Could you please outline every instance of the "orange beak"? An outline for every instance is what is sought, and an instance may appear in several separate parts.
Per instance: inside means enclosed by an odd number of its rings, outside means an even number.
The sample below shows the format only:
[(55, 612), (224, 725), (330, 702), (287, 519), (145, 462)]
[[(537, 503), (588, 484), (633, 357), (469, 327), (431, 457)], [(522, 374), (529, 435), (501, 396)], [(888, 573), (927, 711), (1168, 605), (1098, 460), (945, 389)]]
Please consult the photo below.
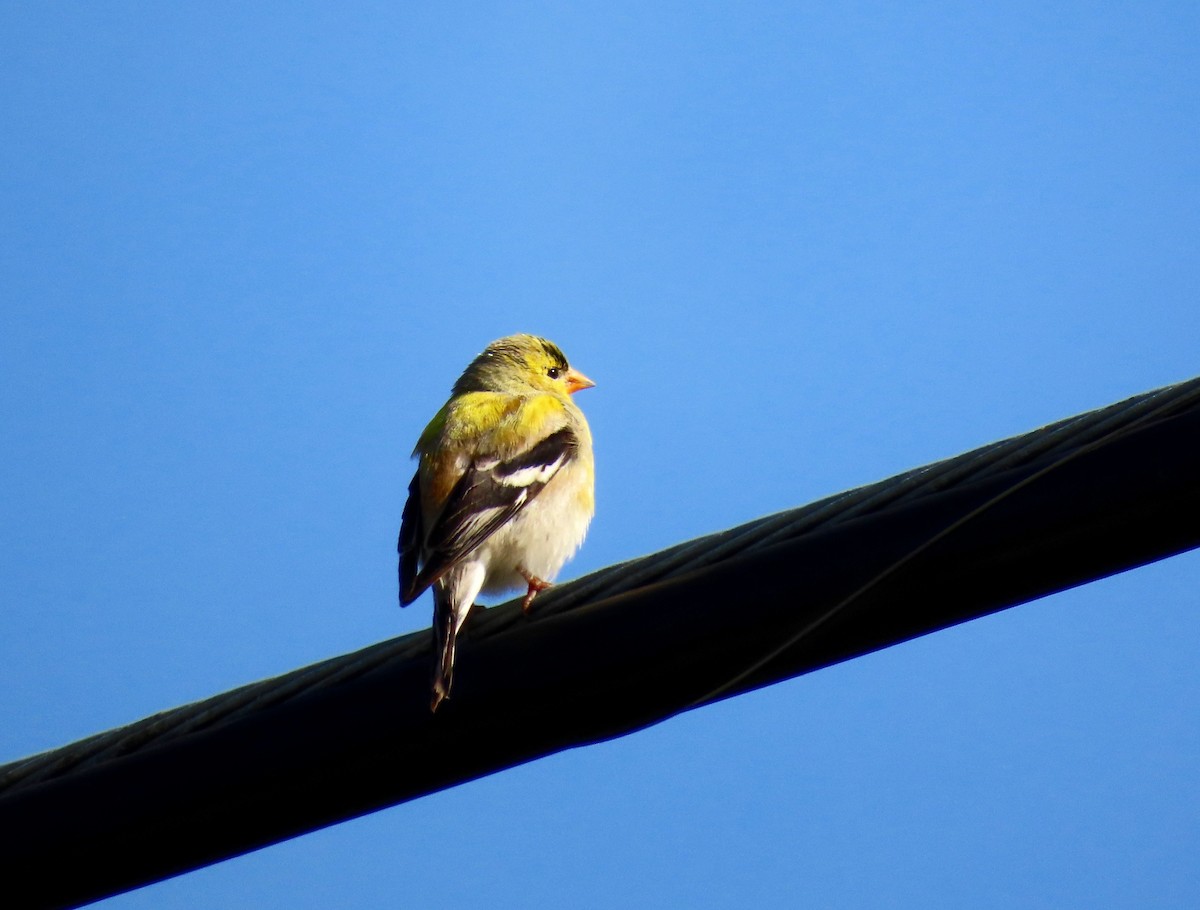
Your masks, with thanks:
[(570, 369), (567, 374), (566, 379), (567, 389), (570, 394), (574, 394), (575, 392), (596, 386), (595, 382), (576, 370)]

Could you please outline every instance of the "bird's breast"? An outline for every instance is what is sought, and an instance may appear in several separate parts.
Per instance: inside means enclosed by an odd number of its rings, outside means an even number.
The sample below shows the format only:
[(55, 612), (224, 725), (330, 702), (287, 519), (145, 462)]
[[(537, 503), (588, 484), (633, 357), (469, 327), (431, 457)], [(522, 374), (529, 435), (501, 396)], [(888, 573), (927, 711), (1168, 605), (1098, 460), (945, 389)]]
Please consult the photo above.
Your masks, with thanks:
[(581, 458), (560, 470), (534, 499), (506, 526), (498, 531), (481, 546), (489, 569), (483, 591), (493, 593), (519, 587), (525, 584), (519, 568), (547, 581), (553, 580), (564, 564), (576, 551), (585, 537), (594, 509), (593, 479), (590, 464)]

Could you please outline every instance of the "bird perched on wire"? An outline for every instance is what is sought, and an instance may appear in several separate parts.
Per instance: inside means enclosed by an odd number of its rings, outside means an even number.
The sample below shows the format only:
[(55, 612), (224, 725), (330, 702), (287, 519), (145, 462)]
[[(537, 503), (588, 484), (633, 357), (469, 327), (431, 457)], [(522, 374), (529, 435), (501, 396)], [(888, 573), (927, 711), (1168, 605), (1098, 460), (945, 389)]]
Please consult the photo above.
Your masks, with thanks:
[(479, 594), (526, 587), (523, 609), (527, 613), (536, 594), (545, 589), (583, 540), (594, 511), (594, 477), (592, 443), (588, 423), (570, 396), (595, 384), (570, 366), (562, 351), (552, 342), (526, 333), (495, 340), (471, 362), (453, 387), (451, 397), (425, 428), (412, 455), (420, 459), (403, 512), (398, 545), (401, 606), (406, 606), (433, 585), (435, 656), (431, 710), (450, 694), (457, 637)]

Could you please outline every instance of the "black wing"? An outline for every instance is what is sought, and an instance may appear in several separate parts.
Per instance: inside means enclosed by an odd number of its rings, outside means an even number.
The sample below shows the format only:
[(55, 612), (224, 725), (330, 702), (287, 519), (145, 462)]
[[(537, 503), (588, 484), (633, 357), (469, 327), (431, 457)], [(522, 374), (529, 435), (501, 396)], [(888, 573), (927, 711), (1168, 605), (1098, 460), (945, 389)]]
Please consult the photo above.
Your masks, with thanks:
[(555, 474), (576, 455), (578, 440), (571, 428), (562, 428), (508, 461), (483, 458), (475, 460), (452, 490), (440, 515), (424, 541), (424, 563), (418, 574), (409, 574), (415, 567), (415, 551), (420, 543), (410, 548), (404, 533), (405, 527), (415, 527), (419, 519), (407, 517), (413, 500), (412, 492), (402, 522), (400, 571), (403, 603), (410, 602), (481, 544), (534, 499)]
[(424, 525), (422, 513), (419, 474), (415, 474), (408, 488), (408, 498), (402, 514), (401, 526), (397, 546), (399, 558), (399, 585), (401, 606), (406, 606), (414, 600), (418, 593), (410, 593), (415, 586), (418, 569), (418, 562), (422, 541), (424, 537)]

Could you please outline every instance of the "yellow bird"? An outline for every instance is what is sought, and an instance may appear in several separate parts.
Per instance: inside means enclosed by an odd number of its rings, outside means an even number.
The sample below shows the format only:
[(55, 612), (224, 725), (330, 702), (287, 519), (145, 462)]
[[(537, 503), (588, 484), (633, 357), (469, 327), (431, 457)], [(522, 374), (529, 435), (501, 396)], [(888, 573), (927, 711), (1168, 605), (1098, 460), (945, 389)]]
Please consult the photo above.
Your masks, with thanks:
[(586, 419), (570, 396), (595, 384), (570, 366), (561, 349), (546, 339), (520, 333), (494, 341), (470, 363), (453, 387), (451, 397), (425, 428), (412, 452), (420, 461), (403, 512), (398, 545), (401, 606), (406, 606), (433, 585), (435, 654), (431, 711), (450, 694), (457, 637), (478, 595), (526, 587), (523, 608), (527, 613), (536, 594), (545, 589), (582, 542), (594, 511), (594, 472), (591, 434)]

